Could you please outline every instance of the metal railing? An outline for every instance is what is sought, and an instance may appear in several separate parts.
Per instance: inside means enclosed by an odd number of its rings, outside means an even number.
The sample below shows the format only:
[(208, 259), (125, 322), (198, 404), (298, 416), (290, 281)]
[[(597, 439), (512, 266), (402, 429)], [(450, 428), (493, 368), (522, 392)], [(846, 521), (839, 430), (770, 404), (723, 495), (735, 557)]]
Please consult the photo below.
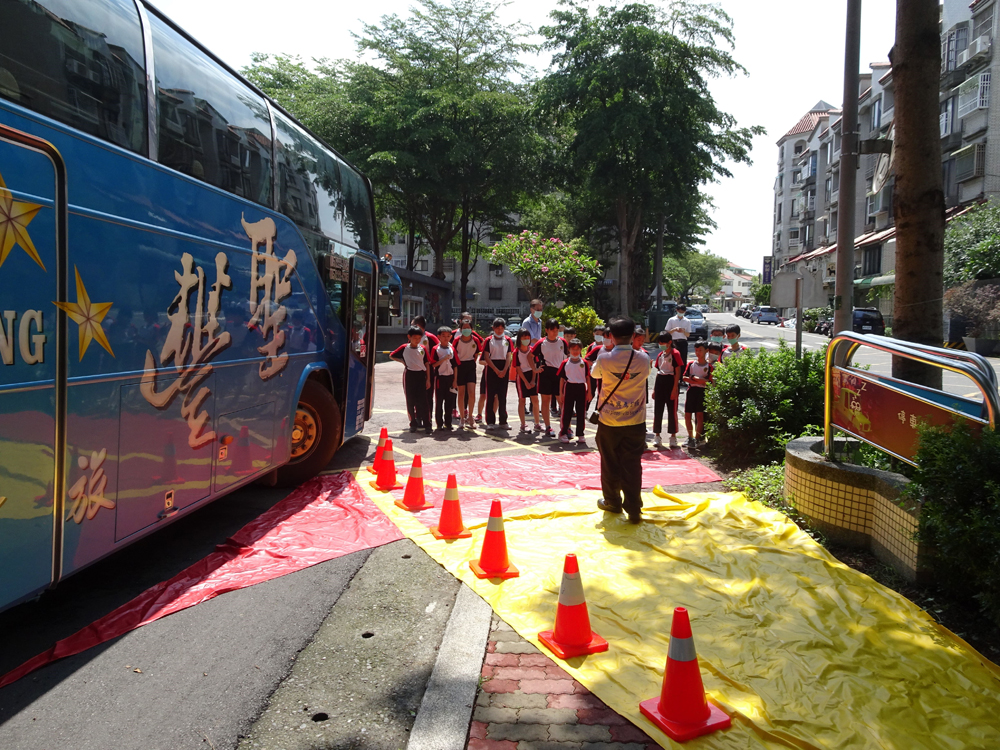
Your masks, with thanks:
[[(1000, 412), (1000, 397), (997, 374), (986, 359), (977, 354), (900, 341), (883, 336), (859, 334), (844, 331), (834, 335), (828, 346), (825, 369), (825, 423), (824, 438), (826, 454), (832, 457), (834, 450), (833, 399), (833, 375), (834, 367), (869, 378), (873, 375), (850, 365), (856, 351), (863, 346), (962, 375), (974, 382), (983, 398), (983, 416), (977, 419), (965, 413), (910, 393), (906, 395), (919, 401), (932, 404), (944, 410), (988, 425), (995, 430)], [(897, 458), (912, 464), (908, 458), (886, 451)], [(879, 449), (886, 450), (883, 446), (876, 445)]]

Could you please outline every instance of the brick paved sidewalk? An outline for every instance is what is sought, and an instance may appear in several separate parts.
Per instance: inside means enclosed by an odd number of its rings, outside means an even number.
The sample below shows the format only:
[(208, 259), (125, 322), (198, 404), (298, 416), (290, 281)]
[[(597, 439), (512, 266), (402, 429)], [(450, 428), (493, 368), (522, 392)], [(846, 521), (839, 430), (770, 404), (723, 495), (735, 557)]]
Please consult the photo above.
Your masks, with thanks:
[(522, 638), (494, 614), (473, 718), (467, 750), (658, 750), (659, 746), (629, 721), (614, 712), (532, 644)]

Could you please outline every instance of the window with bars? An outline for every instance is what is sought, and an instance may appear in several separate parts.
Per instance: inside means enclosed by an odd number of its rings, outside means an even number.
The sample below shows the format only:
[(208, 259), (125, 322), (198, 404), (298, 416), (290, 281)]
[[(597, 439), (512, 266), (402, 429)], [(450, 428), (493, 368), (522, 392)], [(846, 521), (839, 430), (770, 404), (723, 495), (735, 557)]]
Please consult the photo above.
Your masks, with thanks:
[(957, 181), (962, 181), (983, 176), (985, 171), (986, 142), (982, 142), (966, 148), (956, 153), (956, 163), (955, 168)]
[(946, 36), (942, 38), (942, 72), (948, 72), (956, 69), (958, 55), (968, 47), (969, 30), (967, 26), (962, 26), (949, 32)]
[(985, 35), (992, 39), (993, 15), (993, 7), (990, 7), (988, 10), (973, 19), (974, 24), (972, 38), (976, 39)]
[(989, 105), (991, 73), (987, 70), (968, 79), (958, 88), (958, 117), (963, 117), (978, 109), (986, 109)]
[(503, 299), (503, 287), (489, 287), (489, 300), (499, 301)]
[(950, 98), (941, 103), (940, 108), (939, 124), (940, 130), (940, 136), (944, 137), (951, 134), (953, 129), (954, 98)]

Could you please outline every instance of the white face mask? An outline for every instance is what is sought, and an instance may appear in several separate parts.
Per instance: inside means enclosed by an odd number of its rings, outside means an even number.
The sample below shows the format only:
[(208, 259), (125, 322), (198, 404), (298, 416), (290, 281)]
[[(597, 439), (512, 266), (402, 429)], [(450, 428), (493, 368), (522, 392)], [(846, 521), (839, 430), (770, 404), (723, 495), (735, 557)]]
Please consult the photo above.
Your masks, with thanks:
[(503, 339), (504, 334), (502, 332), (500, 333), (494, 333), (494, 338), (499, 341)]
[(595, 342), (599, 344), (604, 342), (604, 338), (602, 335), (595, 335), (594, 338)]
[(535, 319), (540, 319), (542, 316), (542, 312), (544, 311), (538, 310), (534, 310), (536, 311), (532, 311), (532, 314)]
[(713, 363), (718, 361), (719, 357), (715, 354), (709, 354), (708, 359), (708, 361)]
[(472, 332), (471, 328), (462, 328), (461, 333), (461, 334), (463, 338), (467, 338), (471, 337)]

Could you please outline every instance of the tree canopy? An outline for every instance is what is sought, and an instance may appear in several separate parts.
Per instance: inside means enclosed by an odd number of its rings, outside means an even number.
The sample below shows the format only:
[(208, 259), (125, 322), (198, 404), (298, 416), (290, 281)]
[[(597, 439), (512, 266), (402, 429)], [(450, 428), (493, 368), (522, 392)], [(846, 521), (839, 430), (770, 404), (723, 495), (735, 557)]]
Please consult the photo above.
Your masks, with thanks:
[(553, 54), (553, 71), (539, 82), (539, 107), (544, 116), (573, 130), (566, 154), (574, 186), (604, 206), (616, 229), (620, 257), (619, 308), (626, 315), (644, 294), (631, 283), (637, 260), (637, 247), (643, 228), (662, 213), (667, 217), (668, 233), (678, 246), (691, 246), (705, 229), (702, 187), (708, 181), (731, 175), (725, 165), (727, 160), (748, 162), (751, 138), (764, 131), (760, 127), (738, 128), (732, 116), (718, 109), (708, 87), (709, 78), (745, 72), (726, 49), (733, 46), (732, 21), (719, 7), (678, 1), (665, 10), (644, 2), (590, 9), (573, 0), (562, 0), (552, 15), (555, 24), (541, 29)]
[(707, 297), (719, 290), (722, 284), (721, 273), (728, 263), (726, 259), (719, 256), (693, 251), (686, 251), (675, 257), (665, 257), (664, 262), (663, 282), (665, 291), (679, 301), (687, 301), (695, 292)]
[(946, 228), (944, 243), (944, 280), (946, 288), (952, 288), (971, 280), (986, 280), (1000, 277), (1000, 204), (986, 203), (972, 209), (967, 213), (952, 220)]

